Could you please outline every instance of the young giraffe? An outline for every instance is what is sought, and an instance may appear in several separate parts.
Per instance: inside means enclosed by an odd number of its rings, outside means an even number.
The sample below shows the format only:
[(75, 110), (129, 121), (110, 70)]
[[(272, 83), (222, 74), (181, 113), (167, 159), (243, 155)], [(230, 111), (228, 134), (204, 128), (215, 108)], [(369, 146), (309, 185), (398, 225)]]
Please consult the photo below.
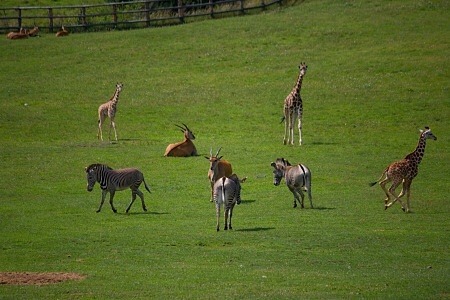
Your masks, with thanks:
[(296, 117), (298, 120), (299, 140), (299, 144), (302, 145), (302, 120), (303, 110), (302, 101), (300, 93), (303, 78), (306, 73), (307, 69), (307, 65), (305, 63), (301, 63), (298, 67), (300, 71), (297, 81), (292, 91), (286, 98), (284, 102), (284, 115), (281, 119), (285, 121), (285, 132), (283, 142), (284, 145), (291, 143), (293, 146), (294, 142), (294, 128)]
[(116, 130), (116, 125), (114, 119), (116, 112), (116, 106), (119, 99), (119, 94), (123, 87), (123, 83), (117, 83), (115, 92), (112, 98), (107, 102), (99, 106), (98, 111), (98, 132), (97, 139), (99, 136), (103, 142), (102, 125), (105, 119), (108, 117), (110, 118), (109, 137), (109, 141), (110, 139), (111, 131), (111, 127), (114, 129), (116, 142), (118, 138)]
[[(383, 172), (381, 176), (377, 181), (370, 184), (372, 186), (379, 183), (387, 197), (385, 200), (385, 209), (386, 209), (393, 205), (396, 201), (400, 202), (403, 212), (405, 208), (400, 198), (406, 194), (406, 204), (407, 202), (406, 212), (411, 212), (410, 203), (410, 189), (412, 181), (418, 174), (418, 166), (423, 158), (427, 139), (437, 140), (437, 138), (431, 131), (430, 127), (425, 127), (425, 130), (420, 130), (420, 135), (417, 147), (414, 151), (407, 155), (401, 160), (390, 164)], [(392, 185), (389, 189), (389, 191), (394, 198), (392, 202), (388, 203), (390, 199), (390, 196), (385, 186), (389, 181), (393, 181)], [(402, 192), (397, 197), (395, 190), (403, 182)], [(384, 180), (380, 181), (385, 176)]]

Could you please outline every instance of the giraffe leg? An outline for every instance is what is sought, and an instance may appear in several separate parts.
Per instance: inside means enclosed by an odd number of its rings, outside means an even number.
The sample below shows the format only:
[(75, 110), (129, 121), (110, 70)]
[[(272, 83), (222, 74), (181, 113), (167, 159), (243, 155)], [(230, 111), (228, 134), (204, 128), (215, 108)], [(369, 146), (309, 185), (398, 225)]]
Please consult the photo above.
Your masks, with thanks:
[(387, 175), (386, 178), (384, 180), (379, 183), (381, 187), (385, 193), (386, 195), (385, 204), (385, 208), (386, 210), (386, 206), (390, 199), (390, 196), (385, 186), (387, 183), (391, 181), (391, 180)]
[(405, 182), (403, 184), (404, 188), (406, 192), (406, 201), (407, 205), (406, 210), (407, 213), (411, 213), (412, 211), (410, 207), (410, 189), (412, 181), (413, 180), (405, 180)]
[(300, 115), (298, 119), (298, 123), (299, 139), (299, 145), (302, 145), (302, 118)]
[(104, 119), (100, 116), (99, 115), (98, 126), (98, 132), (97, 137), (99, 140), (99, 136), (103, 142), (102, 130), (102, 126)]
[(293, 113), (290, 118), (289, 131), (290, 131), (289, 135), (290, 141), (288, 138), (288, 144), (294, 145), (294, 132), (295, 120), (295, 116)]
[(112, 121), (112, 126), (114, 130), (115, 136), (116, 143), (118, 140), (118, 135), (117, 134), (115, 121)]
[[(395, 193), (395, 189), (401, 184), (401, 180), (400, 182), (394, 180), (394, 181), (392, 185), (389, 189), (389, 192), (394, 196), (394, 200), (388, 204), (386, 206), (385, 204), (385, 209), (386, 209), (391, 206), (397, 201), (399, 201), (402, 207), (403, 210), (404, 208), (403, 202), (399, 199), (400, 197)], [(402, 193), (399, 195), (403, 196)], [(402, 190), (403, 192), (403, 189)]]
[(285, 146), (287, 142), (288, 142), (287, 137), (289, 134), (289, 115), (287, 114), (285, 114), (285, 130), (284, 134), (283, 143)]

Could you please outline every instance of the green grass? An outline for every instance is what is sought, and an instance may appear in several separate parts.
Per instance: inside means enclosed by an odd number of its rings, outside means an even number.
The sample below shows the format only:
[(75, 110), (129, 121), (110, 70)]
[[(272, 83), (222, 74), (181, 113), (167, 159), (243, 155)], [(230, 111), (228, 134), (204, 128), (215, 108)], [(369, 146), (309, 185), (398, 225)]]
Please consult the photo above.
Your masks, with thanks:
[[(0, 116), (0, 271), (75, 272), (86, 275), (86, 279), (45, 286), (0, 285), (0, 299), (209, 299), (218, 297), (248, 299), (448, 299), (450, 282), (448, 193), (450, 189), (449, 116), (449, 4), (445, 1), (321, 1), (311, 1), (257, 15), (207, 21), (171, 27), (129, 31), (70, 35), (62, 40), (50, 35), (24, 40), (0, 42), (2, 57)], [(124, 215), (131, 195), (127, 191), (116, 193), (115, 204), (120, 213), (114, 214), (106, 202), (101, 213), (95, 213), (102, 195), (97, 184), (92, 193), (86, 191), (84, 167), (97, 161), (115, 168), (134, 166), (141, 169), (153, 192), (145, 194), (149, 213), (142, 213), (138, 202)], [(398, 204), (384, 212), (384, 194), (378, 186), (368, 187), (390, 162), (400, 159), (415, 148), (420, 130), (429, 125), (439, 140), (429, 141), (419, 174), (412, 184), (412, 214), (404, 214)], [(239, 175), (249, 177), (242, 190), (243, 203), (235, 208), (233, 230), (216, 232), (214, 204), (210, 204), (206, 154), (222, 146), (222, 153)], [(313, 201), (317, 209), (292, 209), (292, 196), (286, 187), (273, 187), (270, 162), (279, 157), (307, 164), (313, 172)], [(282, 146), (283, 125), (279, 124), (283, 100), (294, 86), (299, 61), (306, 61), (309, 67), (303, 83), (304, 115), (304, 146)], [(97, 107), (113, 95), (115, 82), (125, 83), (116, 114), (119, 143), (103, 143), (96, 141)], [(165, 146), (183, 138), (174, 124), (184, 122), (195, 132), (199, 158), (163, 158)]]

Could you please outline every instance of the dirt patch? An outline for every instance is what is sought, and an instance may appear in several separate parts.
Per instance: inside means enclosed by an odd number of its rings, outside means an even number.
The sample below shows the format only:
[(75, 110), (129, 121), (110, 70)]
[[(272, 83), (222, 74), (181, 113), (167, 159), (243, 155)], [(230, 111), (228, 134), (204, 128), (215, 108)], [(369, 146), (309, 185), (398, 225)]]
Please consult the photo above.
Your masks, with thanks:
[(30, 285), (34, 284), (39, 285), (57, 283), (69, 280), (80, 280), (85, 278), (86, 276), (74, 273), (48, 273), (26, 272), (0, 272), (0, 284), (25, 285)]

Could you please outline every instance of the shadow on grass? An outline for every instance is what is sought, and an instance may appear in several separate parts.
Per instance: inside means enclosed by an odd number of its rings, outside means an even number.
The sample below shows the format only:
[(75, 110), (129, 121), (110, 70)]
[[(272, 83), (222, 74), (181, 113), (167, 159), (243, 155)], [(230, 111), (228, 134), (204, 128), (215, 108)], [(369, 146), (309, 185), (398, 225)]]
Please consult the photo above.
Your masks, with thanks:
[(256, 228), (252, 228), (238, 229), (233, 231), (251, 232), (253, 232), (266, 231), (276, 229), (273, 227), (269, 227), (265, 228), (261, 227), (254, 227)]
[(119, 215), (123, 215), (125, 216), (130, 215), (128, 216), (135, 215), (166, 215), (170, 213), (166, 212), (156, 212), (148, 211), (146, 212), (143, 211), (139, 212), (128, 212), (130, 213), (122, 212), (118, 212), (115, 214)]
[(327, 207), (317, 206), (312, 209), (314, 210), (333, 210), (337, 208), (332, 207)]
[(241, 200), (241, 204), (248, 204), (256, 202), (256, 200)]

